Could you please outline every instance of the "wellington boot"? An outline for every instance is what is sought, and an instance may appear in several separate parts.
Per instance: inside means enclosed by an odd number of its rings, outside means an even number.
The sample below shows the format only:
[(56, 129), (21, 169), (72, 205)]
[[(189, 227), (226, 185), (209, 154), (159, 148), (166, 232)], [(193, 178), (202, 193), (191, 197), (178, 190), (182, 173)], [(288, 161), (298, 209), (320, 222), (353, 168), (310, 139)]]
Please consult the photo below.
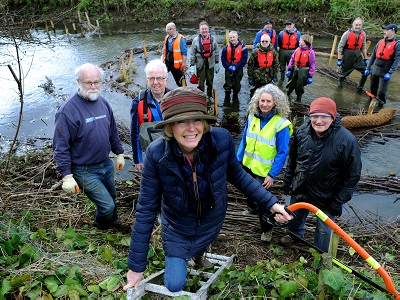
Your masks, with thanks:
[(338, 82), (338, 87), (339, 89), (343, 89), (344, 81), (344, 79), (339, 79)]
[(198, 254), (193, 257), (193, 261), (196, 262), (194, 263), (202, 267), (210, 267), (214, 265), (202, 254)]
[(233, 93), (232, 100), (234, 101), (238, 101), (238, 93)]
[(362, 75), (358, 84), (357, 89), (362, 90), (362, 87), (363, 89), (365, 83), (367, 79), (367, 76)]
[(226, 101), (230, 101), (230, 96), (231, 92), (229, 91), (225, 91), (225, 96), (224, 100)]

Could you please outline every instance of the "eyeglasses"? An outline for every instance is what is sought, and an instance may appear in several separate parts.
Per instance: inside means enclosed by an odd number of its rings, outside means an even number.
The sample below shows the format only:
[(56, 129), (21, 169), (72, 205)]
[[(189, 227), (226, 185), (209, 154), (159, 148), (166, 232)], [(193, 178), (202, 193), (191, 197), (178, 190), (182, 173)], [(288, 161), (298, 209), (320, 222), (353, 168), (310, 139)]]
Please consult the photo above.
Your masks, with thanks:
[(268, 43), (270, 41), (263, 40), (265, 41), (261, 41), (261, 43)]
[(101, 85), (101, 81), (88, 82), (81, 80), (80, 81), (87, 86), (89, 86), (89, 87), (93, 85), (97, 87)]
[(147, 77), (147, 78), (150, 82), (154, 82), (156, 79), (159, 83), (160, 82), (166, 79), (166, 77)]

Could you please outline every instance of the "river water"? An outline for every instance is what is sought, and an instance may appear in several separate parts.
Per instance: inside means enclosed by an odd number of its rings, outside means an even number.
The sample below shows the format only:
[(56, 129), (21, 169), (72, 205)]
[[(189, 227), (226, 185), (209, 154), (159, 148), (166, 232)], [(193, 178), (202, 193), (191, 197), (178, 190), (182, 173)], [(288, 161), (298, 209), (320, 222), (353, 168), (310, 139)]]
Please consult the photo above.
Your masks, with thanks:
[[(18, 138), (17, 154), (27, 150), (44, 146), (50, 146), (54, 128), (54, 115), (61, 102), (70, 94), (75, 92), (77, 88), (74, 76), (74, 69), (81, 64), (88, 62), (99, 64), (116, 60), (127, 49), (142, 47), (145, 40), (147, 46), (160, 45), (165, 35), (164, 25), (144, 25), (140, 27), (136, 24), (128, 25), (122, 22), (103, 29), (103, 35), (91, 35), (71, 34), (67, 36), (62, 28), (48, 34), (43, 29), (33, 30), (29, 33), (38, 43), (23, 42), (20, 46), (24, 79), (24, 103), (22, 124)], [(5, 153), (8, 149), (17, 127), (20, 107), (16, 84), (7, 66), (9, 63), (17, 73), (17, 66), (15, 60), (15, 48), (5, 39), (0, 39), (0, 84), (2, 91), (0, 98), (0, 152)], [(400, 139), (387, 138), (384, 143), (364, 143), (362, 147), (363, 175), (387, 176), (390, 172), (400, 175), (400, 162), (396, 157), (399, 153)], [(359, 94), (352, 88), (348, 86), (339, 91), (335, 80), (316, 72), (312, 85), (306, 87), (301, 103), (308, 104), (318, 97), (325, 96), (335, 100), (339, 108), (357, 110), (365, 109), (368, 98), (365, 94)], [(246, 114), (249, 92), (246, 69), (238, 103), (223, 103), (224, 92), (222, 86), (224, 82), (223, 69), (215, 77), (214, 87), (217, 91), (220, 100), (218, 108), (220, 121), (225, 116), (235, 114), (243, 120)], [(129, 110), (132, 99), (117, 92), (105, 83), (102, 92), (113, 108), (117, 121), (129, 127)], [(400, 109), (400, 75), (398, 71), (393, 74), (387, 95), (388, 101), (386, 106)], [(136, 73), (132, 77), (135, 84), (131, 84), (129, 88), (136, 91), (145, 85), (144, 71), (145, 61), (142, 53), (133, 57), (133, 63)], [(315, 34), (314, 47), (332, 47), (333, 37), (320, 38), (317, 33), (325, 29), (298, 29), (304, 33)], [(239, 32), (239, 39), (250, 45), (258, 29), (233, 28)], [(193, 38), (197, 32), (197, 23), (177, 29), (189, 39)], [(216, 36), (221, 48), (225, 37), (225, 31), (228, 27), (221, 25), (210, 30)], [(51, 80), (54, 86), (54, 93), (48, 95), (41, 86), (47, 82), (47, 78)], [(324, 55), (317, 55), (317, 66), (329, 65), (329, 58)], [(393, 208), (385, 209), (391, 217), (399, 216), (398, 202), (393, 216)], [(157, 58), (161, 55), (155, 51), (148, 51), (149, 59)], [(169, 79), (169, 88), (176, 88), (175, 82), (170, 74)], [(349, 77), (358, 82), (359, 73), (353, 72)], [(330, 66), (336, 68), (336, 59), (332, 59)], [(125, 145), (126, 153), (130, 152), (130, 145)], [(393, 122), (399, 122), (398, 115)], [(240, 132), (236, 136), (237, 141), (240, 137)], [(372, 52), (373, 43), (368, 51)], [(388, 206), (394, 201), (387, 201)], [(382, 210), (382, 205), (375, 209)], [(365, 87), (369, 88), (369, 81)]]

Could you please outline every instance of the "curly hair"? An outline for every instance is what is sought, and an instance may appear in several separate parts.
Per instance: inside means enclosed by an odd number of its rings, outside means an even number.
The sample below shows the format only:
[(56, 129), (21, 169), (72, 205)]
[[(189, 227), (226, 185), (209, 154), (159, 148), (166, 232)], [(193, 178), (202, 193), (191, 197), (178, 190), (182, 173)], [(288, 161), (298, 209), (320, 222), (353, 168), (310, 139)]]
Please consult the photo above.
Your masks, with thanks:
[(247, 111), (248, 115), (252, 115), (260, 112), (259, 107), (259, 101), (262, 94), (265, 93), (272, 95), (275, 106), (275, 114), (282, 116), (280, 117), (288, 118), (290, 111), (290, 106), (289, 101), (287, 95), (283, 92), (276, 86), (272, 84), (268, 84), (264, 86), (257, 89), (252, 97)]

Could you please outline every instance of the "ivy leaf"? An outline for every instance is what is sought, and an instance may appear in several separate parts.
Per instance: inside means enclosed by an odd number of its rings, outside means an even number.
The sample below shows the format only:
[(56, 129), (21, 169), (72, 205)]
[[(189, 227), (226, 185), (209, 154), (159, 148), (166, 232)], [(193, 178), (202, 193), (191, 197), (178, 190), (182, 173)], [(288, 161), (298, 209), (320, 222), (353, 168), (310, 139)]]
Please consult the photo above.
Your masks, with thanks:
[(59, 267), (58, 267), (55, 272), (57, 276), (60, 276), (65, 274), (66, 272), (70, 267), (69, 265), (64, 265)]
[(120, 279), (119, 276), (115, 275), (110, 275), (112, 276), (109, 276), (98, 285), (104, 290), (111, 291), (112, 291), (114, 287), (120, 283)]
[(65, 231), (59, 228), (58, 227), (55, 231), (55, 234), (58, 239), (60, 239), (65, 233)]
[(88, 291), (98, 294), (100, 294), (100, 290), (101, 292), (99, 285), (88, 285), (87, 287)]
[(129, 185), (133, 185), (133, 184), (132, 180), (126, 180), (125, 182)]
[(125, 236), (122, 238), (121, 239), (119, 243), (121, 245), (130, 247), (128, 246), (130, 246), (131, 236)]
[(65, 238), (68, 239), (73, 239), (76, 235), (75, 231), (74, 230), (74, 229), (69, 227), (69, 228), (66, 229), (66, 231)]
[(53, 297), (60, 297), (64, 296), (68, 294), (69, 289), (67, 285), (61, 285), (61, 287), (60, 285), (55, 293), (53, 293)]
[(388, 261), (392, 261), (396, 258), (395, 257), (394, 255), (389, 253), (385, 253), (385, 259)]
[(59, 284), (58, 286), (59, 281), (55, 276), (52, 276), (45, 278), (44, 282), (47, 288), (52, 294), (58, 290)]
[(322, 270), (322, 276), (325, 283), (331, 287), (336, 291), (337, 291), (346, 284), (345, 283), (345, 282), (343, 274), (339, 268), (334, 267), (331, 269), (326, 269)]
[(111, 262), (112, 258), (112, 253), (110, 249), (110, 248), (107, 247), (101, 254), (101, 255), (107, 262)]
[(295, 281), (291, 280), (289, 281), (281, 281), (281, 283), (279, 285), (279, 291), (281, 296), (285, 297), (289, 297), (294, 296), (294, 294), (296, 291), (298, 287), (298, 285)]
[(0, 289), (0, 299), (2, 296), (3, 298), (5, 294), (12, 289), (12, 287), (10, 281), (6, 279), (3, 279), (2, 282)]
[(349, 247), (349, 252), (350, 256), (352, 256), (357, 252), (351, 247)]

